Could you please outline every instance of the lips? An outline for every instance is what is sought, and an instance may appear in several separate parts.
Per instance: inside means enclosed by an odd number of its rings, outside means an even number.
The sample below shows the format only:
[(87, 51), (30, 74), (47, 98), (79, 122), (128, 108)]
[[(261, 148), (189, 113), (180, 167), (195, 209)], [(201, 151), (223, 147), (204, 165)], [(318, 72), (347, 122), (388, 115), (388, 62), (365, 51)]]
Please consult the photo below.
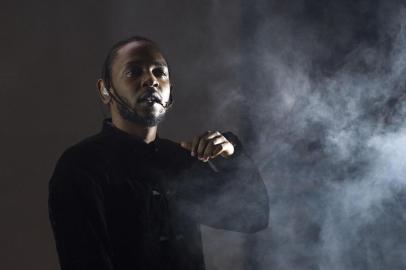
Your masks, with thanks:
[(146, 102), (150, 103), (155, 102), (159, 103), (160, 101), (158, 100), (160, 99), (154, 96), (146, 96), (148, 97), (144, 97), (139, 100), (140, 103)]
[(159, 94), (154, 90), (154, 92), (149, 91), (140, 97), (138, 100), (139, 103), (145, 103), (143, 102), (150, 103), (157, 103), (161, 104), (161, 98)]

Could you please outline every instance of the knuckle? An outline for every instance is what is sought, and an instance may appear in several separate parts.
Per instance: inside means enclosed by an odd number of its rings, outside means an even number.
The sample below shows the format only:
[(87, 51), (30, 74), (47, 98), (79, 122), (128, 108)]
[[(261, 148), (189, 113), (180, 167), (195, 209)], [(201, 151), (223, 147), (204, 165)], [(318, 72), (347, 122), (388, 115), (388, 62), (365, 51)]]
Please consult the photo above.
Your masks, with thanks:
[(213, 151), (213, 146), (212, 148), (211, 146), (207, 148), (207, 153), (206, 151), (207, 155), (211, 155), (211, 154)]
[(203, 151), (204, 149), (204, 144), (202, 143), (200, 143), (198, 149), (200, 150), (198, 151)]

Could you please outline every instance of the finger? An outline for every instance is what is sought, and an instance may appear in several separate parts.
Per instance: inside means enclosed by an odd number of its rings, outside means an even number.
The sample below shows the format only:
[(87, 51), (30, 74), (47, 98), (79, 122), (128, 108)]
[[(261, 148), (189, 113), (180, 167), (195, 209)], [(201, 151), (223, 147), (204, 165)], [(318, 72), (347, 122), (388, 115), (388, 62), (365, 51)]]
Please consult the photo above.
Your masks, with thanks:
[(181, 147), (185, 149), (190, 151), (192, 147), (192, 143), (191, 142), (181, 141), (180, 144)]
[(213, 145), (212, 150), (210, 157), (210, 158), (214, 158), (218, 156), (218, 155), (222, 153), (224, 146), (220, 145), (227, 142), (226, 138), (222, 137), (219, 137), (215, 138), (212, 142)]
[(202, 159), (204, 154), (204, 151), (207, 146), (208, 142), (209, 144), (209, 140), (208, 138), (215, 136), (215, 132), (211, 131), (208, 131), (206, 132), (200, 136), (199, 142), (197, 148), (197, 155), (199, 159)]
[(200, 138), (197, 149), (197, 155), (199, 159), (203, 158), (204, 151), (209, 141), (206, 138), (206, 136), (204, 136)]
[(213, 141), (214, 142), (219, 143), (223, 140), (220, 138), (224, 137), (217, 131), (210, 133), (203, 138), (206, 141), (201, 152), (200, 152), (202, 156), (200, 157), (204, 160), (202, 161), (209, 161), (207, 160), (211, 157), (214, 147)]
[(210, 140), (216, 137), (222, 136), (220, 132), (216, 131), (208, 131), (205, 137), (208, 140)]
[(204, 153), (205, 149), (206, 148), (209, 141), (214, 138), (220, 136), (222, 136), (220, 132), (216, 131), (206, 131), (206, 132), (199, 136), (200, 137), (195, 137), (192, 144), (192, 156), (196, 156), (200, 159), (203, 158)]
[(217, 145), (225, 141), (226, 139), (220, 134), (215, 137), (211, 136), (212, 137), (214, 138), (210, 139), (204, 151), (203, 158), (208, 160), (210, 158), (216, 157), (213, 155), (213, 151), (216, 149), (216, 145)]
[(220, 135), (221, 136), (216, 137), (211, 141), (213, 141), (213, 145), (217, 145), (223, 143), (223, 142), (227, 142), (227, 140), (224, 136)]
[(219, 144), (218, 144), (213, 152), (213, 157), (215, 157), (219, 155), (220, 155), (225, 152), (226, 148), (226, 144), (229, 142), (223, 142)]
[(196, 156), (197, 148), (199, 141), (199, 137), (196, 137), (196, 135), (193, 139), (191, 147), (191, 154), (192, 156)]
[(213, 150), (215, 146), (213, 144), (213, 140), (209, 140), (207, 144), (205, 150), (204, 148), (203, 157), (203, 161), (207, 161), (212, 155)]

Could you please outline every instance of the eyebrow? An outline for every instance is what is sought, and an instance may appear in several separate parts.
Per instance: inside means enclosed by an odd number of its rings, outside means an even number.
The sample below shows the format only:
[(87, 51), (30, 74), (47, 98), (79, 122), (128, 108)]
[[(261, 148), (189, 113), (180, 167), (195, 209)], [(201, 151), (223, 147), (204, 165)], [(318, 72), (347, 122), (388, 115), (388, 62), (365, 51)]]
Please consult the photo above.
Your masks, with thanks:
[[(150, 63), (148, 61), (138, 60), (136, 61), (130, 61), (125, 64), (126, 67), (134, 65), (142, 65), (146, 63)], [(166, 67), (166, 68), (168, 67), (166, 63), (161, 61), (153, 61), (152, 64), (153, 65), (161, 67)]]

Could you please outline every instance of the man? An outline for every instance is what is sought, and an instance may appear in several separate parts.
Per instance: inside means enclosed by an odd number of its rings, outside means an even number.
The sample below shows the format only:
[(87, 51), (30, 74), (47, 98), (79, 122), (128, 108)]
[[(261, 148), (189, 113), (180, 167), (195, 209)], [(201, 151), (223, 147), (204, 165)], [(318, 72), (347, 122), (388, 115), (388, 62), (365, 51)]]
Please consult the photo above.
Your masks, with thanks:
[(102, 77), (97, 84), (102, 102), (108, 106), (112, 119), (105, 119), (101, 132), (71, 147), (63, 153), (57, 164), (49, 185), (49, 214), (62, 270), (80, 269), (117, 270), (126, 269), (139, 270), (165, 269), (190, 270), (204, 269), (201, 238), (199, 224), (205, 224), (213, 227), (244, 232), (254, 232), (266, 228), (268, 221), (268, 199), (264, 185), (255, 167), (245, 154), (237, 137), (233, 134), (208, 131), (189, 142), (177, 143), (157, 137), (157, 127), (173, 102), (167, 62), (154, 42), (139, 36), (118, 42), (109, 52), (103, 68)]

